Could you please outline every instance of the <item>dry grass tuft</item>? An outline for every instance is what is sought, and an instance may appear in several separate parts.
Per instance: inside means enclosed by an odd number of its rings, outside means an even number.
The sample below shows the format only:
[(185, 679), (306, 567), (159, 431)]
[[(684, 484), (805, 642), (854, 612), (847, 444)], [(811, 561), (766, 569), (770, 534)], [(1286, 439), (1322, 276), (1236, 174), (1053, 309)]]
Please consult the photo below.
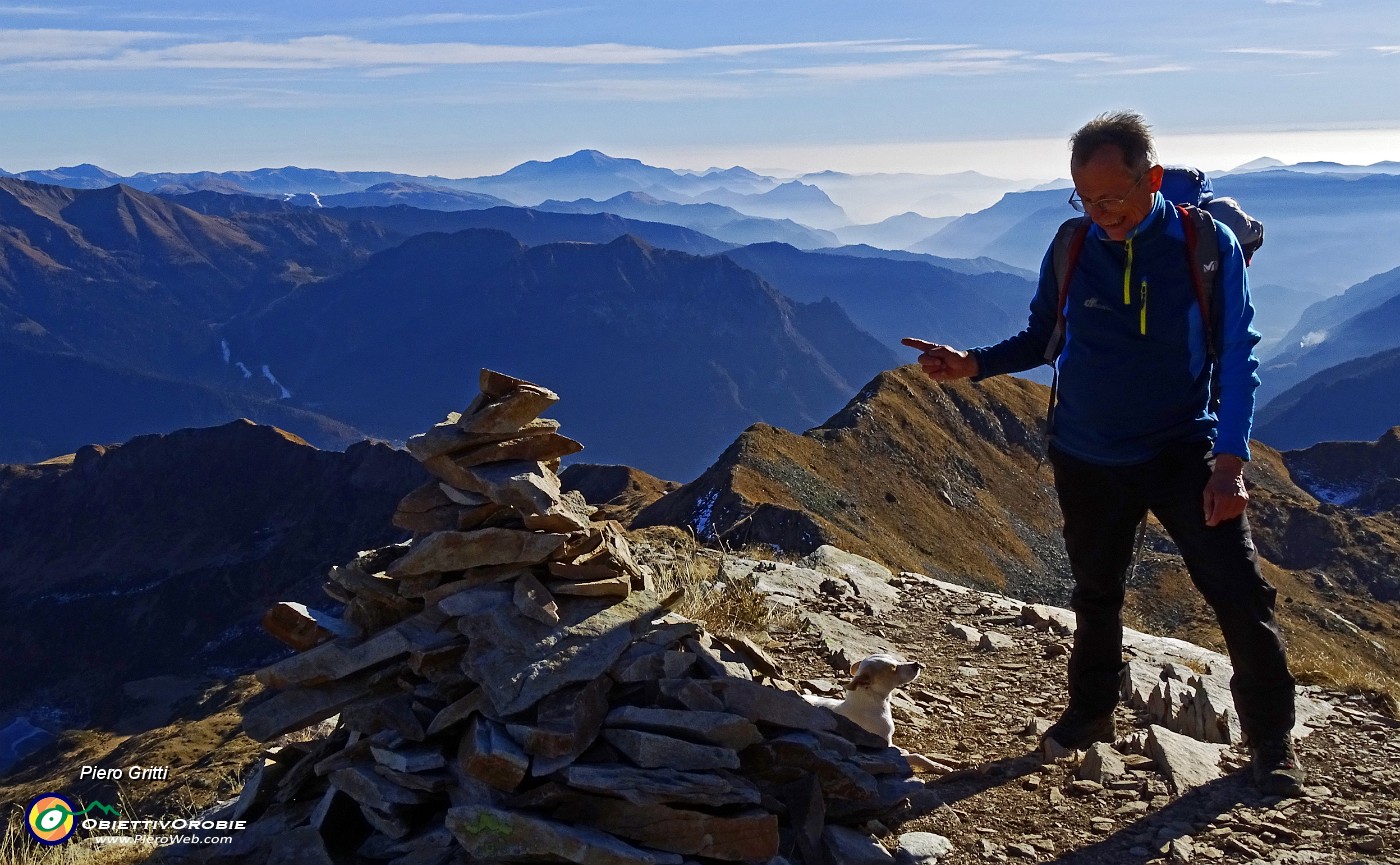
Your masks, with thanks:
[(710, 632), (723, 636), (749, 636), (797, 626), (795, 616), (788, 609), (772, 604), (747, 580), (731, 581), (723, 579), (723, 563), (728, 558), (745, 558), (769, 561), (779, 557), (771, 547), (757, 546), (739, 548), (703, 546), (689, 531), (664, 526), (635, 531), (630, 541), (639, 551), (638, 559), (653, 569), (658, 591), (663, 595), (680, 588), (686, 593), (676, 609), (677, 613), (702, 623)]
[(1328, 646), (1300, 645), (1295, 641), (1289, 648), (1289, 660), (1295, 676), (1300, 683), (1327, 687), (1351, 694), (1362, 695), (1379, 711), (1394, 719), (1400, 719), (1400, 678), (1367, 665), (1358, 664), (1354, 653), (1330, 651)]

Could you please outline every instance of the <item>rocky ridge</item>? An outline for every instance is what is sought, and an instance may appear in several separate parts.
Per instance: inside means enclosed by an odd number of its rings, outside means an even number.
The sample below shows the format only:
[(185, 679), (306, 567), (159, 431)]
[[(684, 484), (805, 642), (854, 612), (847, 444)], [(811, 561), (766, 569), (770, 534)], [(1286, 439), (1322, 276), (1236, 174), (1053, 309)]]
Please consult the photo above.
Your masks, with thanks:
[[(321, 723), (317, 737), (270, 746), (231, 813), (256, 818), (253, 828), (220, 856), (268, 861), (273, 844), (307, 862), (755, 862), (1210, 861), (1331, 862), (1359, 854), (1391, 854), (1400, 778), (1394, 767), (1394, 723), (1355, 698), (1307, 687), (1299, 699), (1298, 735), (1314, 772), (1307, 798), (1260, 799), (1237, 770), (1246, 763), (1228, 693), (1229, 659), (1186, 642), (1129, 631), (1119, 740), (1081, 753), (1041, 753), (1038, 737), (1058, 711), (1073, 613), (882, 566), (826, 545), (793, 565), (720, 554), (715, 590), (757, 597), (792, 622), (757, 640), (720, 637), (669, 610), (679, 598), (656, 593), (666, 554), (645, 537), (630, 545), (613, 522), (592, 523), (581, 499), (563, 494), (548, 462), (562, 445), (552, 423), (534, 419), (554, 395), (519, 380), (483, 372), (483, 398), (409, 445), (441, 482), (406, 497), (394, 522), (416, 533), (412, 543), (372, 551), (332, 573), (328, 590), (347, 607), (339, 619), (274, 607), (268, 629), (302, 652), (258, 673), (264, 683), (285, 690), (245, 714), (245, 729), (262, 740)], [(880, 650), (919, 660), (929, 673), (892, 700), (903, 754), (791, 692), (840, 693), (830, 674)], [(554, 441), (532, 460), (492, 460), (539, 436)]]

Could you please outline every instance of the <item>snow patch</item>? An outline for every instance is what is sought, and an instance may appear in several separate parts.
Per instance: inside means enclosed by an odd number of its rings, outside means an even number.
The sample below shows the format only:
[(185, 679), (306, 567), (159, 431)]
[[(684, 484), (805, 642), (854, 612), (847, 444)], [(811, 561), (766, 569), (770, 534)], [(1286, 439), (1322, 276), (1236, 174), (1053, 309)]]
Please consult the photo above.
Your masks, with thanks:
[(712, 531), (711, 522), (714, 508), (719, 496), (718, 490), (711, 490), (702, 495), (697, 501), (695, 513), (691, 521), (696, 536), (700, 538), (707, 538)]
[(251, 371), (241, 362), (236, 362), (235, 366), (242, 372), (244, 378), (247, 379), (252, 377)]
[(1328, 504), (1342, 506), (1348, 506), (1357, 499), (1366, 491), (1363, 487), (1331, 485), (1322, 482), (1303, 472), (1298, 472), (1295, 479), (1302, 488), (1319, 501)]
[(223, 361), (226, 365), (230, 363), (231, 357), (231, 350), (227, 340), (221, 340), (221, 352)]
[(262, 375), (275, 387), (280, 390), (280, 399), (287, 399), (291, 398), (291, 394), (276, 378), (270, 370), (269, 365), (265, 364), (261, 368)]
[(1310, 348), (1322, 343), (1327, 339), (1328, 333), (1325, 331), (1312, 331), (1305, 335), (1300, 342), (1300, 348)]

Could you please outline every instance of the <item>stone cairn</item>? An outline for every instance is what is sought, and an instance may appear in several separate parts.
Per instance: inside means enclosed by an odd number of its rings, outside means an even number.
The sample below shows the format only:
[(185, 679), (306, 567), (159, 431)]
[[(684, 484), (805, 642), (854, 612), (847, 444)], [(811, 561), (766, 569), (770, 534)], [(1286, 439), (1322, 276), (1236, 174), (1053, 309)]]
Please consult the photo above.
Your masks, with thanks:
[(483, 369), (480, 394), (467, 409), (408, 441), (408, 449), (436, 479), (402, 499), (393, 523), (414, 533), (412, 541), (367, 552), (330, 572), (325, 591), (345, 607), (340, 618), (282, 603), (265, 616), (264, 627), (299, 652), (258, 672), (259, 681), (278, 692), (244, 712), (244, 730), (257, 741), (274, 740), (232, 810), (250, 824), (221, 855), (241, 861), (436, 863), (550, 861), (616, 865), (728, 861), (825, 863), (828, 853), (863, 835), (848, 828), (892, 815), (926, 793), (898, 751), (846, 719), (802, 700), (763, 651), (746, 640), (718, 638), (671, 610), (681, 593), (660, 597), (649, 569), (634, 561), (619, 523), (592, 523), (581, 495), (560, 492), (558, 460), (582, 448), (539, 415), (559, 398), (538, 385)]

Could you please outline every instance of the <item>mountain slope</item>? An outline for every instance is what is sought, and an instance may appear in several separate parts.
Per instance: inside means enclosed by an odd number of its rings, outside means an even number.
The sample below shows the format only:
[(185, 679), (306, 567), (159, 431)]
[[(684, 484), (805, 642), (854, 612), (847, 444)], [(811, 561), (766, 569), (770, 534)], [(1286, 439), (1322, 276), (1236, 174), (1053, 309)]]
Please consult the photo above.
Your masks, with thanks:
[[(323, 609), (330, 602), (318, 591), (327, 567), (353, 556), (360, 546), (394, 542), (404, 536), (389, 523), (398, 499), (426, 478), (417, 463), (405, 453), (363, 442), (342, 453), (318, 451), (289, 433), (240, 421), (219, 427), (137, 438), (120, 446), (81, 449), (74, 457), (34, 466), (0, 466), (0, 572), (7, 601), (0, 609), (0, 689), (10, 710), (23, 700), (91, 701), (85, 708), (100, 715), (124, 682), (156, 675), (186, 675), (212, 666), (242, 668), (280, 650), (256, 625), (264, 610), (278, 600), (298, 600)], [(35, 639), (40, 634), (63, 635), (61, 639)]]
[(771, 219), (749, 216), (730, 207), (714, 203), (680, 204), (664, 200), (639, 192), (628, 192), (601, 202), (587, 199), (568, 202), (549, 200), (537, 206), (539, 210), (566, 213), (612, 213), (629, 218), (684, 226), (730, 243), (742, 244), (771, 241), (785, 242), (801, 248), (816, 248), (830, 246), (838, 242), (835, 234), (809, 228), (787, 219)]
[(648, 246), (628, 236), (607, 244), (550, 244), (528, 248), (500, 232), (470, 231), (452, 235), (424, 234), (376, 256), (360, 271), (301, 290), (261, 314), (224, 331), (236, 354), (272, 367), (299, 405), (346, 420), (375, 434), (398, 440), (421, 429), (424, 419), (458, 409), (479, 367), (497, 368), (532, 380), (553, 382), (563, 398), (557, 416), (584, 441), (602, 443), (584, 457), (591, 462), (625, 462), (662, 476), (694, 476), (736, 431), (760, 419), (793, 427), (809, 425), (838, 406), (854, 382), (894, 363), (893, 353), (859, 331), (835, 306), (794, 305), (753, 275), (723, 257), (700, 258)]
[(1325, 441), (1371, 441), (1400, 422), (1400, 346), (1321, 370), (1274, 397), (1258, 411), (1255, 435), (1261, 440), (1281, 449), (1301, 448)]
[[(1060, 520), (1049, 467), (1038, 467), (1039, 423), (1047, 395), (1043, 386), (1011, 378), (937, 385), (911, 365), (879, 375), (827, 423), (798, 435), (758, 424), (743, 433), (704, 474), (641, 511), (632, 526), (675, 525), (733, 546), (753, 543), (804, 554), (827, 542), (872, 557), (886, 565), (1054, 603), (1067, 601), (1070, 581), (1059, 532)], [(1369, 670), (1395, 686), (1400, 674), (1400, 512), (1381, 511), (1369, 514), (1320, 503), (1291, 480), (1285, 456), (1257, 442), (1247, 478), (1251, 489), (1250, 521), (1267, 577), (1279, 588), (1280, 610), (1295, 643), (1324, 654), (1333, 669)], [(1192, 587), (1170, 540), (1153, 523), (1140, 561), (1130, 580), (1130, 619), (1209, 646), (1221, 644), (1212, 616)], [(1320, 655), (1298, 664), (1324, 663)]]
[(781, 244), (758, 244), (728, 251), (724, 255), (756, 273), (788, 297), (804, 302), (830, 298), (842, 306), (858, 326), (892, 349), (900, 352), (899, 339), (911, 335), (960, 346), (995, 343), (1023, 328), (1034, 284), (1018, 276), (1004, 273), (963, 274), (925, 262), (851, 256), (830, 251), (803, 252)]

